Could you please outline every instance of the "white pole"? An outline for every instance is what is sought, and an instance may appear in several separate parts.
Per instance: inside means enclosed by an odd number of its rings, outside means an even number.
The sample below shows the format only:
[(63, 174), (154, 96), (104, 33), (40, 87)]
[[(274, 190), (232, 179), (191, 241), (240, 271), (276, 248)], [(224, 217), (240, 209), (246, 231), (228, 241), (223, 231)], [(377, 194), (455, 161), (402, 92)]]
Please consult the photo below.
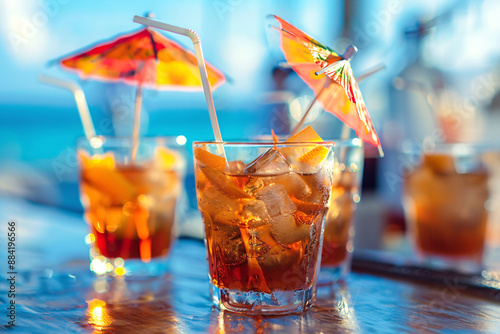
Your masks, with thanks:
[(211, 89), (209, 84), (205, 61), (203, 55), (200, 38), (196, 32), (190, 29), (183, 28), (153, 20), (139, 16), (134, 16), (133, 21), (140, 24), (182, 35), (189, 37), (193, 44), (199, 68), (202, 84), (209, 113), (214, 136), (216, 142), (222, 142), (221, 134), (213, 101)]
[(137, 87), (136, 98), (134, 110), (133, 130), (132, 132), (131, 155), (132, 162), (135, 162), (139, 142), (140, 122), (140, 118), (142, 106), (142, 86), (140, 83)]
[(76, 83), (68, 80), (63, 80), (43, 75), (39, 75), (39, 80), (44, 83), (51, 85), (56, 86), (67, 89), (73, 92), (77, 104), (77, 108), (84, 128), (85, 135), (89, 141), (96, 136), (96, 132), (92, 121), (87, 102), (83, 91), (80, 86)]

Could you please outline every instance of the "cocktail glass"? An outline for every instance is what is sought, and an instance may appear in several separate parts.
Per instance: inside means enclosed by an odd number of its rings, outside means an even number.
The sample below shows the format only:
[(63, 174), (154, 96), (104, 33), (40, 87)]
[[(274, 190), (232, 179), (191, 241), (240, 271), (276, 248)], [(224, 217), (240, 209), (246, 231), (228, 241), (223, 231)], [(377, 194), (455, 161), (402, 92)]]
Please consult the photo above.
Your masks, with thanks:
[(430, 265), (465, 272), (477, 272), (481, 270), (485, 241), (486, 228), (488, 216), (486, 205), (489, 198), (488, 183), (488, 174), (483, 162), (483, 149), (477, 145), (467, 144), (442, 144), (428, 150), (416, 151), (415, 148), (407, 150), (406, 155), (420, 158), (406, 173), (404, 185), (404, 205), (406, 218), (409, 225), (409, 236), (418, 259)]
[(354, 228), (353, 223), (355, 211), (361, 197), (360, 189), (363, 171), (364, 155), (364, 148), (362, 142), (357, 138), (346, 140), (335, 140), (335, 166), (333, 174), (333, 184), (330, 199), (330, 206), (325, 221), (325, 225), (323, 247), (321, 261), (320, 285), (333, 283), (339, 279), (344, 278), (350, 271), (352, 253), (354, 249), (353, 244)]
[(176, 137), (142, 137), (133, 162), (130, 156), (132, 142), (131, 138), (103, 137), (95, 137), (90, 142), (84, 138), (80, 140), (77, 147), (80, 170), (80, 187), (81, 199), (85, 212), (85, 217), (90, 226), (90, 231), (85, 240), (91, 247), (91, 270), (99, 275), (146, 277), (159, 275), (165, 272), (166, 266), (165, 262), (175, 237), (175, 226), (176, 210), (180, 194), (183, 190), (183, 181), (185, 166), (185, 146), (177, 144)]
[(249, 314), (281, 314), (302, 312), (314, 303), (317, 276), (319, 269), (324, 219), (329, 203), (333, 172), (334, 144), (330, 142), (308, 143), (229, 143), (197, 142), (193, 144), (198, 205), (204, 223), (207, 254), (211, 284), (211, 294), (214, 304), (221, 309)]

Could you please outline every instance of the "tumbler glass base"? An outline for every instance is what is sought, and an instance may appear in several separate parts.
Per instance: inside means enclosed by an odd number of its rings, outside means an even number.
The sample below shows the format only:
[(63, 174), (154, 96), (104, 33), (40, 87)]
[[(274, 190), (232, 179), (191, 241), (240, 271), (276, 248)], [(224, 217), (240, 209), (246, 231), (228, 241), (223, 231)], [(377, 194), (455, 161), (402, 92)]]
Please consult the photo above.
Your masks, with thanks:
[(276, 291), (269, 293), (250, 291), (242, 291), (230, 289), (221, 289), (211, 284), (210, 292), (213, 302), (219, 309), (237, 313), (242, 313), (252, 315), (281, 315), (286, 314), (301, 313), (307, 310), (313, 305), (316, 294), (315, 287), (311, 287), (305, 290), (291, 291)]

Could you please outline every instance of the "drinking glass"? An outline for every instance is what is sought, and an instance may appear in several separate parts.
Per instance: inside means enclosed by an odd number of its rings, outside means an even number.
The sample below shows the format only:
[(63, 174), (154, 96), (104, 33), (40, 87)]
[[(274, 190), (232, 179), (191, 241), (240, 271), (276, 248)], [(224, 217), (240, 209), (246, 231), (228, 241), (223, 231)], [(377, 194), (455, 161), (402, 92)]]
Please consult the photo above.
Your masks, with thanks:
[(140, 138), (138, 146), (134, 145), (136, 152), (131, 154), (132, 138), (106, 137), (96, 137), (89, 141), (84, 138), (78, 141), (77, 150), (80, 169), (80, 189), (81, 199), (85, 212), (85, 217), (90, 226), (90, 231), (85, 240), (91, 247), (90, 255), (91, 261), (90, 269), (98, 275), (145, 277), (160, 275), (166, 270), (165, 261), (176, 235), (175, 225), (176, 211), (179, 197), (183, 189), (183, 180), (185, 168), (185, 146), (176, 143), (175, 137), (146, 137)]
[(335, 140), (335, 166), (333, 172), (333, 184), (330, 199), (329, 209), (325, 221), (325, 225), (323, 246), (321, 262), (320, 285), (329, 284), (345, 277), (350, 271), (352, 253), (354, 249), (353, 244), (354, 229), (353, 222), (356, 208), (361, 198), (360, 188), (363, 174), (364, 152), (364, 148), (362, 142), (357, 138), (346, 140)]
[(433, 266), (465, 272), (477, 272), (481, 271), (485, 242), (485, 238), (488, 215), (487, 204), (489, 197), (488, 183), (489, 177), (484, 161), (485, 148), (478, 145), (458, 143), (454, 144), (439, 144), (426, 149), (415, 147), (407, 149), (405, 153), (411, 158), (407, 160), (416, 162), (406, 172), (404, 186), (404, 205), (406, 218), (409, 225), (409, 238), (412, 242), (415, 253), (419, 260)]
[(305, 143), (230, 143), (197, 142), (193, 144), (198, 205), (204, 223), (206, 247), (211, 285), (211, 296), (215, 305), (221, 309), (249, 314), (278, 314), (297, 313), (308, 309), (314, 302), (317, 277), (319, 270), (324, 218), (328, 208), (333, 176), (334, 146), (333, 142)]

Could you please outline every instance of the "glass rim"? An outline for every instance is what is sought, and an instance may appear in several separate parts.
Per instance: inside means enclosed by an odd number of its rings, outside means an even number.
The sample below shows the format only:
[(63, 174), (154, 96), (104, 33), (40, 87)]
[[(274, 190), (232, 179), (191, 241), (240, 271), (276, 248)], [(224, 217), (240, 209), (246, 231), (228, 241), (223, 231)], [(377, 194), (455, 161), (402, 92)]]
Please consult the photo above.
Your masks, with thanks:
[[(356, 137), (352, 137), (350, 138), (327, 138), (322, 141), (323, 142), (332, 142), (336, 144), (334, 145), (342, 145), (347, 146), (347, 145), (355, 147), (363, 147), (364, 143), (360, 138)], [(250, 140), (254, 142), (266, 141), (273, 140), (271, 139), (271, 135), (270, 135), (263, 136), (263, 139), (259, 139), (259, 136), (253, 137), (252, 136)], [(277, 138), (281, 140), (286, 140), (286, 138), (290, 135), (276, 135)], [(284, 144), (284, 141), (279, 142)], [(239, 141), (234, 141), (237, 142), (241, 142)]]
[(364, 142), (361, 139), (357, 138), (350, 138), (346, 139), (328, 139), (328, 141), (333, 141), (337, 147), (338, 144), (339, 146), (342, 145), (347, 146), (358, 147), (362, 148), (364, 146)]
[(192, 146), (205, 145), (215, 145), (213, 146), (219, 145), (228, 146), (232, 145), (237, 146), (297, 146), (304, 146), (321, 145), (335, 147), (336, 142), (332, 141), (312, 142), (304, 142), (306, 141), (298, 142), (280, 142), (276, 143), (271, 141), (265, 141), (253, 140), (248, 142), (238, 141), (233, 141), (235, 142), (229, 141), (220, 142), (212, 141), (194, 141)]
[[(184, 135), (175, 135), (171, 136), (141, 136), (138, 138), (140, 143), (141, 141), (152, 142), (156, 142), (160, 143), (173, 144), (179, 147), (185, 147), (187, 143), (181, 144), (177, 143), (177, 138)], [(98, 138), (102, 140), (102, 145), (105, 145), (107, 143), (117, 143), (119, 142), (132, 143), (133, 138), (129, 136), (111, 136), (99, 135), (92, 138)], [(76, 142), (78, 146), (82, 146), (87, 145), (92, 146), (89, 139), (85, 135), (77, 138)]]
[(403, 142), (400, 151), (404, 154), (423, 153), (432, 155), (437, 154), (456, 154), (460, 155), (466, 154), (491, 152), (500, 150), (500, 144), (491, 142), (472, 142), (438, 143), (432, 143), (428, 145), (425, 145), (421, 142)]

